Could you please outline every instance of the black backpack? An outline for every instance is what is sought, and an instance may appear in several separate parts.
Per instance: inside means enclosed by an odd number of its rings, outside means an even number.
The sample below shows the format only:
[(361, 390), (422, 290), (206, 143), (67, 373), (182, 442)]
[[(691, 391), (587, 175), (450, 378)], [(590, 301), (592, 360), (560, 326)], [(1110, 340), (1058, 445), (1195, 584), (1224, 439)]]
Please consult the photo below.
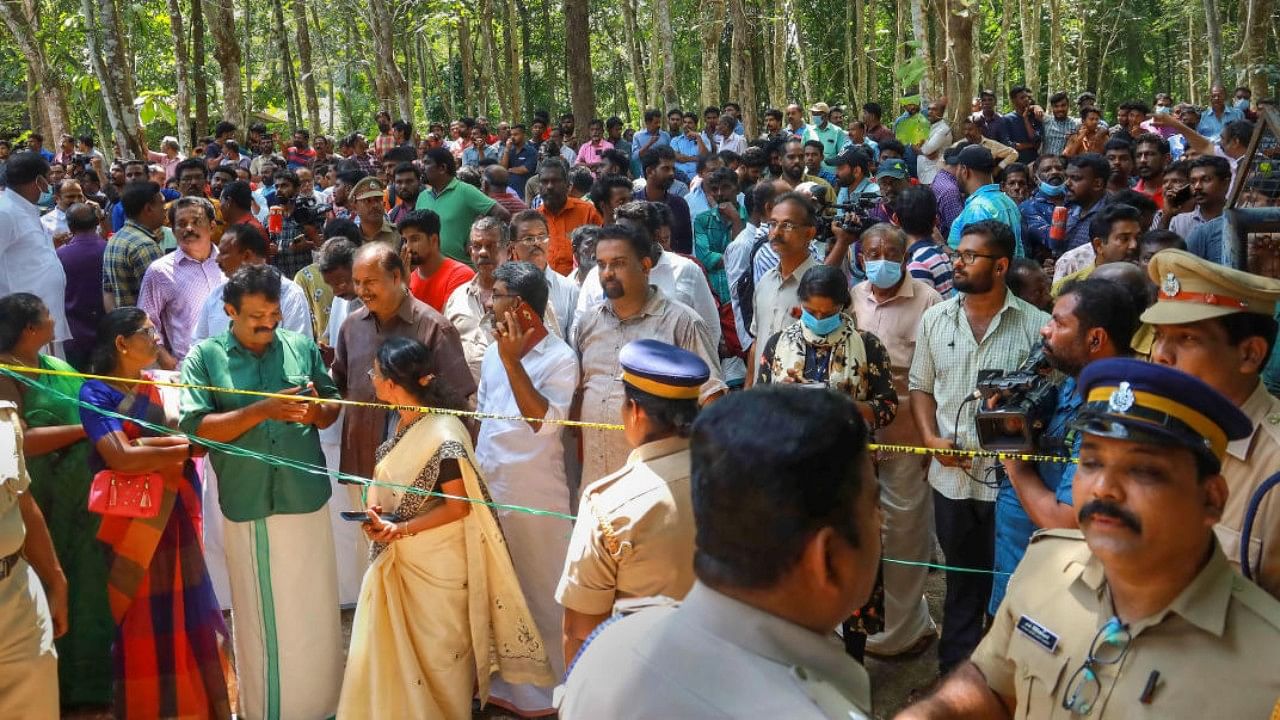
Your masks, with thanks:
[(754, 261), (759, 251), (769, 240), (769, 236), (767, 232), (754, 241), (749, 254), (748, 266), (746, 270), (736, 281), (735, 288), (740, 305), (740, 310), (744, 325), (749, 328), (752, 323), (754, 315), (754, 290), (755, 286), (754, 271)]

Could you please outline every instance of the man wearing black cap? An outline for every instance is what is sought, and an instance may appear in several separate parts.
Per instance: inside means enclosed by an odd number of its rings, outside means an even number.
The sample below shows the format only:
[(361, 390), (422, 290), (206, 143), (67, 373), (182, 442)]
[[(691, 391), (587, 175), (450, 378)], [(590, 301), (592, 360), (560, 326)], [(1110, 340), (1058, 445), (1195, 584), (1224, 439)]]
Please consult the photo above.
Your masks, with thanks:
[(999, 185), (993, 181), (993, 172), (997, 164), (990, 151), (979, 145), (971, 145), (962, 149), (956, 159), (956, 179), (961, 189), (967, 196), (964, 208), (952, 224), (947, 243), (954, 249), (958, 248), (965, 226), (984, 220), (993, 219), (1009, 226), (1015, 237), (1015, 257), (1023, 257), (1024, 253), (1021, 235), (1022, 228), (1021, 215), (1016, 204), (1002, 192)]
[(1212, 531), (1223, 512), (1228, 492), (1220, 467), (1230, 441), (1248, 436), (1250, 422), (1231, 402), (1201, 381), (1174, 369), (1128, 359), (1109, 359), (1090, 364), (1079, 380), (1084, 405), (1075, 428), (1083, 435), (1073, 494), (1082, 532), (1059, 529), (1038, 534), (1011, 580), (1008, 594), (978, 650), (932, 696), (906, 710), (899, 718), (1115, 717), (1234, 718), (1269, 717), (1280, 694), (1280, 603), (1234, 573)]

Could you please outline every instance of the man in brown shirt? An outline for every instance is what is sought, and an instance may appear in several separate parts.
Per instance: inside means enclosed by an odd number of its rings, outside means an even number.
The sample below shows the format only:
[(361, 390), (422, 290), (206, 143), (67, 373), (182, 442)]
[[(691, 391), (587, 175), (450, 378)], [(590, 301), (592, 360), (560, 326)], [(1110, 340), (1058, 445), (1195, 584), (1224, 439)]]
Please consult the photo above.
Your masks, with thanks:
[[(888, 224), (878, 224), (861, 234), (862, 264), (879, 271), (852, 289), (853, 309), (858, 328), (875, 335), (887, 349), (900, 406), (894, 421), (877, 432), (877, 443), (919, 446), (922, 440), (911, 416), (908, 377), (923, 312), (943, 300), (930, 283), (911, 277), (907, 270), (907, 237), (900, 229)], [(932, 501), (925, 475), (927, 459), (915, 455), (884, 453), (877, 460), (883, 518), (885, 556), (924, 563), (929, 561), (933, 551), (932, 526)], [(888, 656), (907, 653), (927, 643), (937, 632), (923, 595), (927, 567), (887, 564), (882, 569), (885, 593), (885, 629), (867, 640), (867, 650), (873, 654)]]
[[(473, 408), (477, 386), (468, 368), (457, 331), (441, 314), (412, 296), (406, 286), (406, 269), (398, 253), (384, 242), (363, 245), (355, 255), (352, 272), (353, 283), (364, 306), (352, 312), (344, 322), (334, 343), (335, 355), (332, 371), (334, 380), (345, 399), (371, 402), (376, 400), (369, 372), (380, 345), (388, 338), (398, 336), (418, 340), (430, 349), (434, 365), (431, 372), (443, 406), (451, 409), (468, 410)], [(370, 478), (374, 469), (376, 449), (385, 437), (387, 410), (347, 406), (342, 441), (341, 472)]]
[[(597, 246), (597, 260), (606, 301), (588, 311), (580, 318), (572, 344), (582, 360), (579, 398), (580, 418), (586, 422), (620, 423), (624, 397), (619, 354), (625, 344), (638, 339), (652, 339), (680, 347), (700, 356), (710, 369), (710, 379), (701, 387), (700, 402), (704, 403), (726, 389), (721, 378), (717, 352), (699, 315), (687, 306), (670, 298), (647, 281), (651, 262), (647, 240), (620, 224), (602, 228)], [(623, 466), (631, 451), (624, 433), (619, 431), (583, 429), (583, 484), (593, 482)]]

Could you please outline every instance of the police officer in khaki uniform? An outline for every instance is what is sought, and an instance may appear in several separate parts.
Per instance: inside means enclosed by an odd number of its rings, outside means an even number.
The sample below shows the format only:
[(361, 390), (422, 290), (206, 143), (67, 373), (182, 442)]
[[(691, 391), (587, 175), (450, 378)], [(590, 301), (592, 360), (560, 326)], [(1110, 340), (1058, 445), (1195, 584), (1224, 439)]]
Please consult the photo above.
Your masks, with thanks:
[(1013, 576), (990, 631), (971, 657), (930, 697), (907, 709), (899, 718), (1267, 718), (1280, 695), (1280, 603), (1232, 570), (1213, 531), (1228, 498), (1220, 467), (1229, 443), (1248, 436), (1251, 423), (1230, 400), (1200, 381), (1173, 368), (1131, 359), (1108, 359), (1089, 364), (1078, 381), (1084, 404), (1076, 422), (1082, 441), (1072, 495), (1082, 531), (1055, 530), (1039, 533)]
[(626, 344), (619, 353), (625, 395), (622, 416), (627, 442), (634, 448), (623, 468), (588, 485), (583, 491), (562, 577), (556, 591), (556, 599), (564, 606), (564, 658), (569, 662), (590, 633), (611, 614), (616, 600), (660, 595), (681, 600), (692, 586), (694, 527), (690, 497), (689, 431), (698, 410), (699, 389), (711, 375), (705, 362), (693, 353), (657, 340), (639, 340)]
[(692, 496), (698, 536), (694, 565), (698, 580), (679, 607), (649, 608), (609, 623), (588, 642), (559, 692), (560, 718), (628, 720), (724, 718), (819, 719), (857, 720), (870, 714), (868, 673), (846, 654), (832, 631), (870, 596), (879, 562), (881, 515), (878, 506), (878, 487), (867, 447), (868, 431), (848, 395), (775, 384), (731, 395), (703, 410), (692, 434)]
[[(1230, 562), (1239, 567), (1245, 511), (1256, 488), (1270, 476), (1280, 470), (1280, 400), (1269, 394), (1261, 379), (1270, 352), (1274, 352), (1277, 326), (1274, 312), (1280, 296), (1280, 281), (1231, 269), (1178, 250), (1164, 250), (1154, 255), (1147, 269), (1158, 290), (1157, 302), (1142, 315), (1142, 320), (1155, 328), (1151, 361), (1172, 366), (1197, 377), (1231, 400), (1248, 416), (1252, 426), (1248, 436), (1229, 444), (1222, 468), (1229, 492), (1223, 516), (1215, 531)], [(1253, 579), (1273, 596), (1280, 599), (1280, 489), (1267, 494), (1259, 507), (1248, 548)]]
[[(22, 453), (21, 421), (14, 403), (0, 400), (0, 718), (57, 719), (59, 712), (57, 662), (53, 639), (65, 632), (67, 619), (67, 582), (57, 561), (43, 516), (27, 489), (30, 483)], [(46, 597), (46, 590), (54, 608), (52, 615)]]

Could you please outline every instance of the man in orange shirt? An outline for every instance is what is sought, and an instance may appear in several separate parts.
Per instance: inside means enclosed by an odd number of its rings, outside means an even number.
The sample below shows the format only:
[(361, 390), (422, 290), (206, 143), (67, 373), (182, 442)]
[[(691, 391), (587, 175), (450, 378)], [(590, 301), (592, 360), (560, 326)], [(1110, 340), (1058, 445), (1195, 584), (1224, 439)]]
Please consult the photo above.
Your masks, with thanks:
[(573, 271), (574, 263), (570, 233), (581, 225), (602, 225), (601, 215), (591, 203), (568, 196), (567, 168), (561, 158), (549, 158), (541, 163), (538, 170), (540, 182), (540, 194), (543, 201), (538, 211), (546, 217), (550, 236), (548, 263), (557, 273), (567, 276)]
[(466, 265), (442, 254), (440, 246), (441, 218), (432, 210), (414, 210), (401, 219), (397, 226), (404, 243), (401, 253), (406, 265), (411, 268), (409, 275), (409, 288), (414, 297), (441, 313), (448, 298), (456, 288), (469, 282), (475, 275), (474, 271)]

